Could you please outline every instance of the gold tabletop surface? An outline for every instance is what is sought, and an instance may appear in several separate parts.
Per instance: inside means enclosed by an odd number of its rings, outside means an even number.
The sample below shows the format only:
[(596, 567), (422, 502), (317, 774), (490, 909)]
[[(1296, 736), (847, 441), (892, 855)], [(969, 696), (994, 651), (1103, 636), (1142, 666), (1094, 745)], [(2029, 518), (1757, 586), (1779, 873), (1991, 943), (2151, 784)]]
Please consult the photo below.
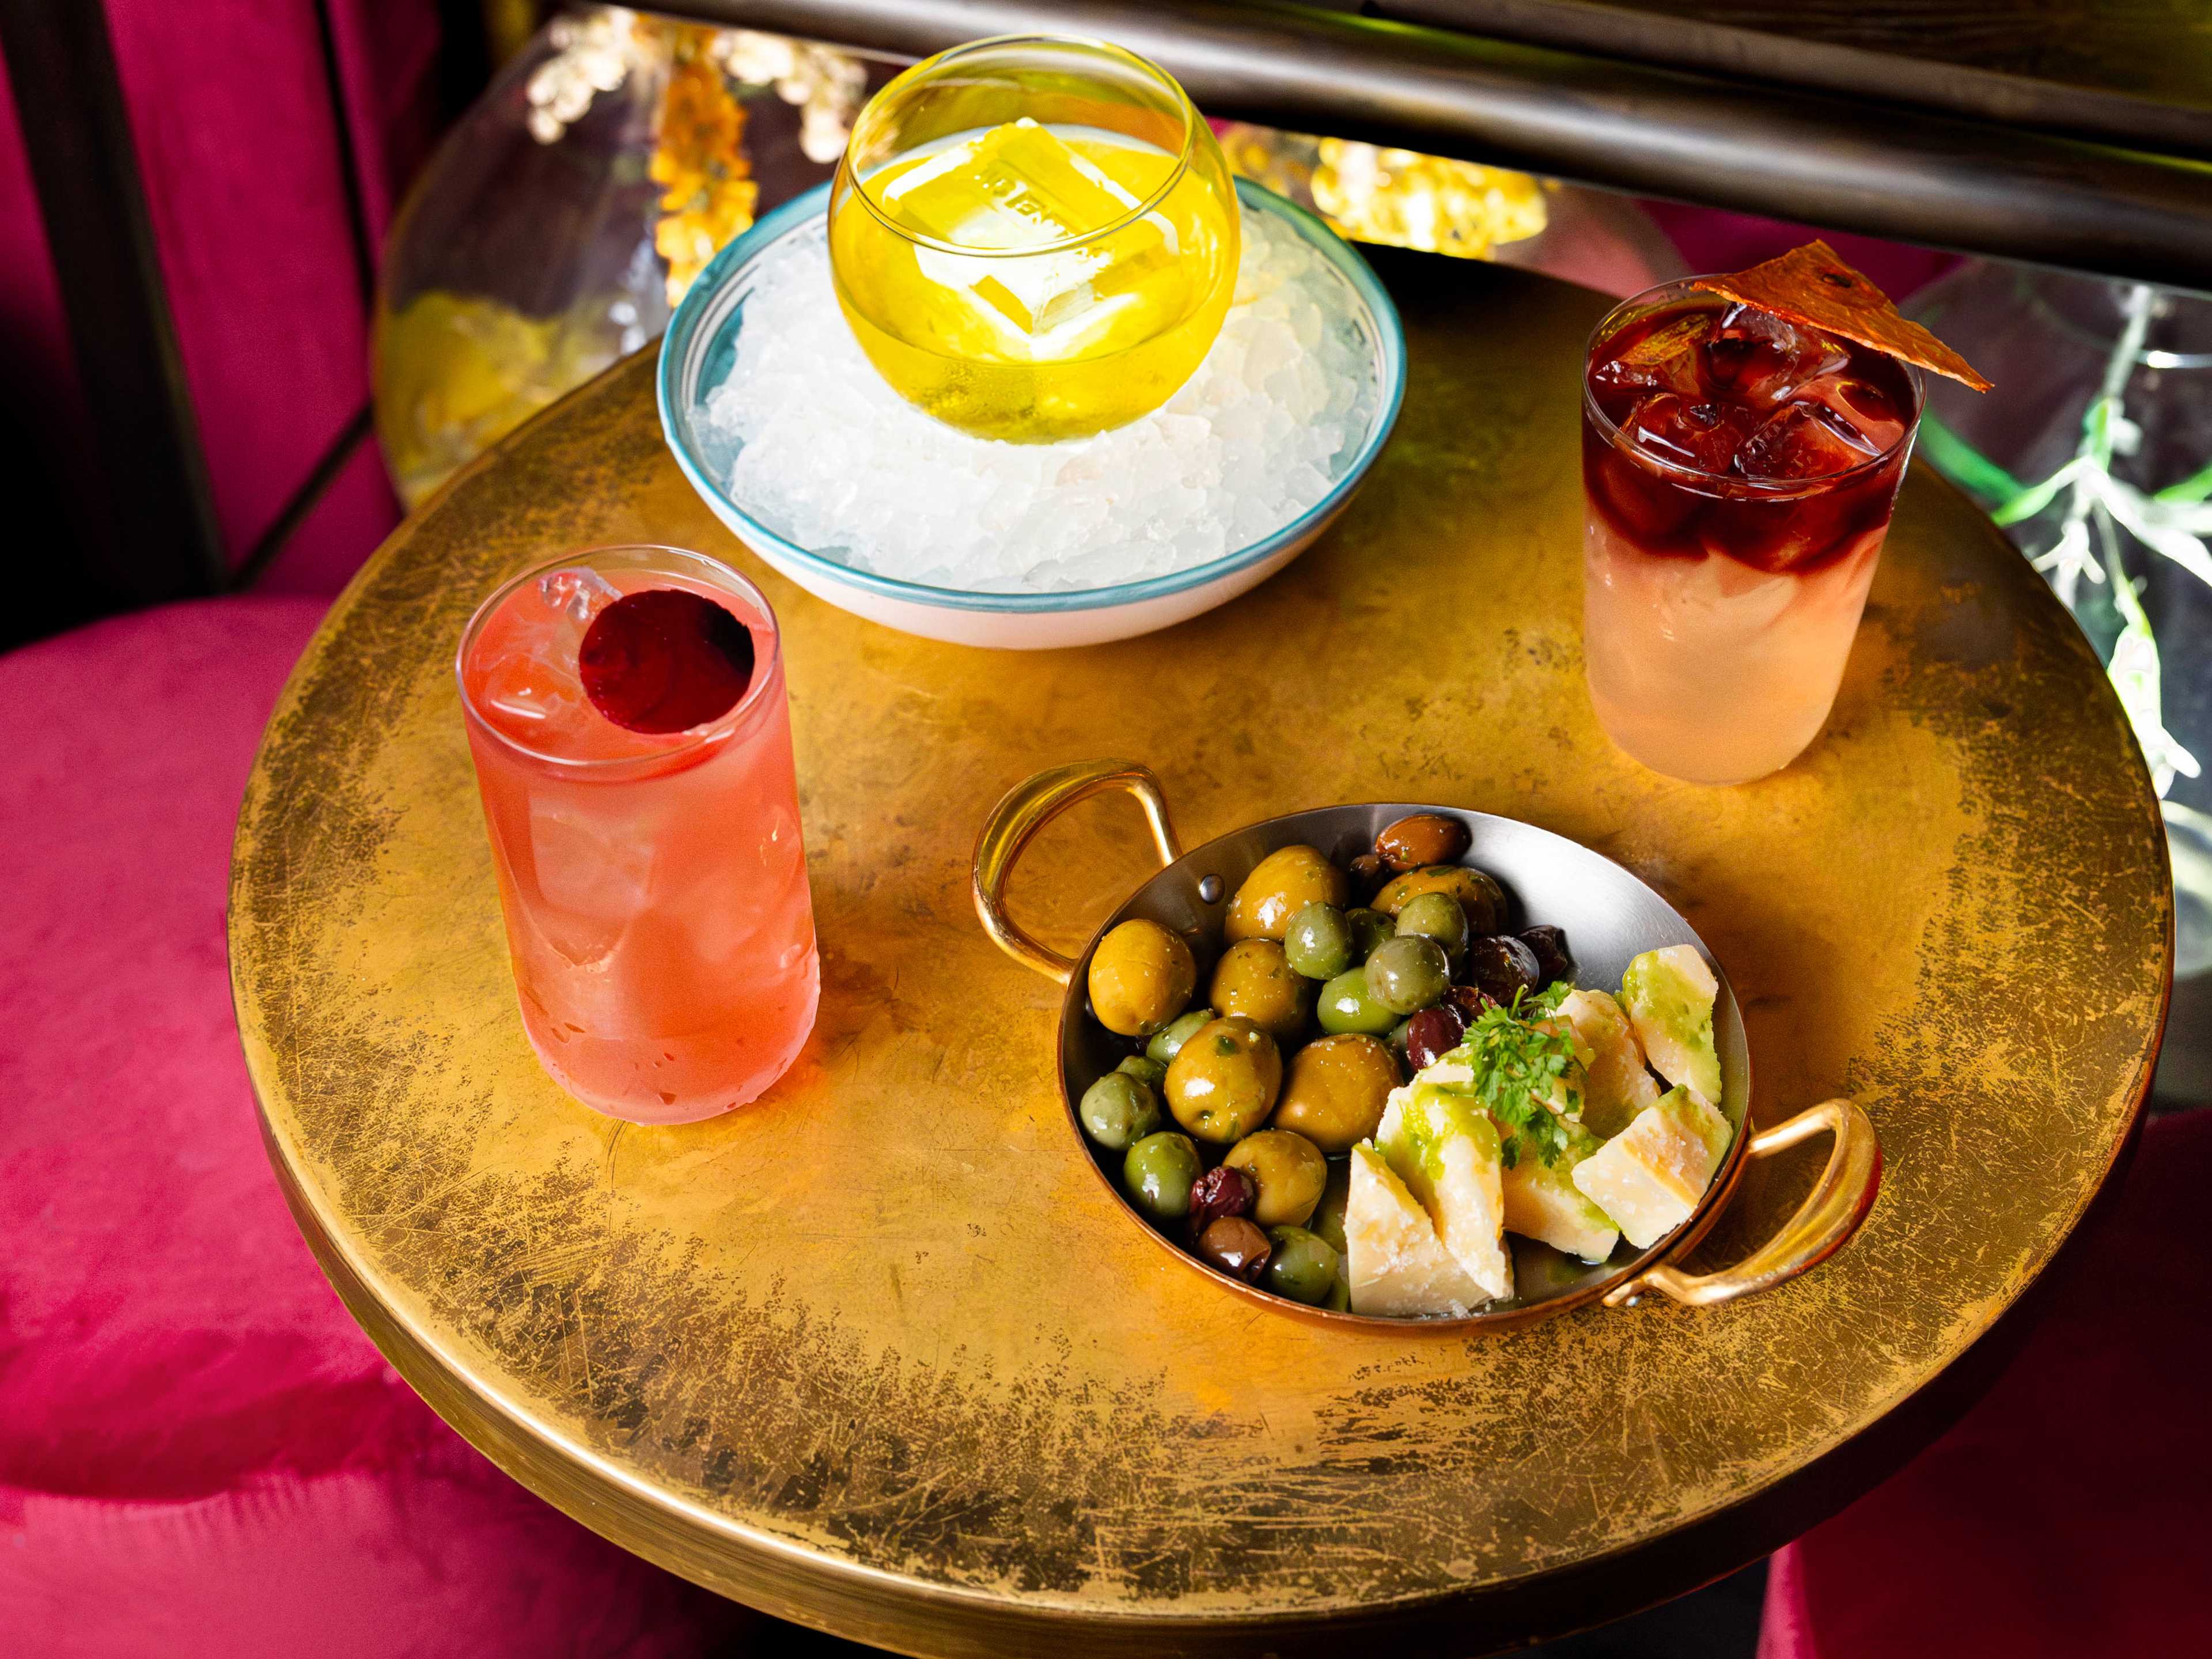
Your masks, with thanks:
[[(1581, 675), (1577, 374), (1599, 296), (1522, 273), (1386, 252), (1375, 259), (1405, 311), (1412, 377), (1397, 434), (1337, 529), (1252, 595), (1166, 633), (1081, 651), (1006, 654), (922, 641), (857, 620), (781, 581), (716, 525), (663, 449), (647, 355), (619, 366), (522, 430), (404, 525), (344, 594), (301, 662), (266, 736), (239, 825), (229, 930), (238, 1013), (274, 1164), (307, 1237), (358, 1319), (432, 1405), (521, 1481), (629, 1548), (754, 1606), (912, 1653), (1323, 1650), (1389, 1629), (1419, 1650), (1466, 1653), (1587, 1623), (1738, 1565), (1876, 1478), (1871, 1431), (1957, 1360), (2035, 1280), (2112, 1171), (2146, 1093), (2168, 995), (2172, 902), (2157, 805), (2120, 709), (2074, 624), (1987, 520), (1922, 467), (1908, 481), (1834, 716), (1809, 753), (1778, 776), (1727, 791), (1672, 784), (1620, 757), (1595, 725)], [(1107, 754), (1156, 768), (1188, 843), (1278, 812), (1356, 799), (1423, 799), (1522, 817), (1625, 861), (1685, 912), (1744, 1000), (1760, 1122), (1842, 1093), (1871, 1114), (1888, 1160), (1879, 1204), (1848, 1249), (1800, 1280), (1728, 1307), (1592, 1310), (1476, 1339), (1336, 1332), (1256, 1310), (1164, 1257), (1083, 1167), (1054, 1078), (1054, 987), (999, 953), (969, 908), (969, 850), (999, 793), (1040, 767)], [(730, 559), (767, 591), (782, 619), (824, 988), (814, 1038), (788, 1078), (753, 1108), (687, 1128), (626, 1127), (567, 1099), (538, 1069), (520, 1027), (450, 662), (466, 616), (502, 574), (583, 544), (670, 541)], [(1136, 808), (1115, 799), (1060, 819), (1024, 861), (1010, 902), (1035, 933), (1070, 951), (1151, 867)], [(1699, 1261), (1725, 1261), (1772, 1230), (1820, 1164), (1819, 1144), (1755, 1167)]]

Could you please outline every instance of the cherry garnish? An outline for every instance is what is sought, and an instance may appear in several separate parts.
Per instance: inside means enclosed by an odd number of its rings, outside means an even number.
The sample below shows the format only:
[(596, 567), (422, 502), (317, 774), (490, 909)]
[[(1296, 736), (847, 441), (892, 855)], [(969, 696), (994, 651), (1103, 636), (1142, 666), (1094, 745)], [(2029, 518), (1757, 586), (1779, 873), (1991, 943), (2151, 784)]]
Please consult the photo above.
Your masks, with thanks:
[(578, 667), (583, 690), (594, 708), (609, 720), (632, 732), (659, 734), (684, 731), (716, 720), (737, 704), (750, 682), (756, 652), (750, 629), (730, 611), (701, 595), (681, 589), (651, 589), (623, 597), (608, 605), (592, 620), (579, 649)]

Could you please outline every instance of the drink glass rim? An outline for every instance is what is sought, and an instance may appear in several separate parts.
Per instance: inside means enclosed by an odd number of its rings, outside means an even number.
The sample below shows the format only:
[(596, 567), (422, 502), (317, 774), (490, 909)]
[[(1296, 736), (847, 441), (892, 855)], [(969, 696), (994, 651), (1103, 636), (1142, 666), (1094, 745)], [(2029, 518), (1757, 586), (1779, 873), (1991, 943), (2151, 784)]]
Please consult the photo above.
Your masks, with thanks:
[[(987, 37), (950, 48), (909, 67), (872, 96), (854, 122), (838, 169), (850, 182), (853, 194), (885, 229), (918, 247), (969, 258), (1026, 258), (1066, 252), (1114, 235), (1156, 210), (1188, 172), (1200, 131), (1208, 131), (1187, 92), (1172, 75), (1150, 59), (1097, 37), (1032, 32)], [(898, 222), (880, 203), (853, 161), (872, 118), (877, 120), (889, 94), (968, 54), (1015, 46), (1075, 47), (1131, 64), (1174, 95), (1183, 125), (1181, 145), (1170, 174), (1146, 198), (1104, 226), (1049, 243), (1017, 249), (978, 247), (939, 238)]]
[(1794, 500), (1824, 492), (1864, 477), (1887, 465), (1913, 445), (1925, 406), (1925, 376), (1918, 366), (1892, 357), (1905, 372), (1915, 396), (1911, 418), (1894, 443), (1844, 471), (1800, 480), (1760, 480), (1731, 473), (1721, 473), (1654, 456), (1630, 443), (1595, 401), (1590, 370), (1598, 348), (1629, 321), (1673, 300), (1698, 294), (1723, 306), (1731, 303), (1725, 296), (1691, 286), (1698, 279), (1686, 276), (1656, 284), (1619, 302), (1594, 326), (1586, 343), (1582, 388), (1584, 413), (1607, 444), (1664, 478), (1688, 484), (1712, 486), (1720, 494), (1741, 499)]
[[(719, 559), (667, 544), (605, 544), (576, 550), (526, 568), (500, 583), (477, 606), (463, 632), (455, 658), (454, 672), (466, 718), (507, 751), (571, 775), (625, 779), (683, 769), (719, 749), (752, 720), (780, 663), (781, 625), (766, 596), (744, 574)], [(765, 650), (757, 645), (757, 660), (750, 684), (736, 703), (713, 721), (665, 736), (683, 740), (640, 754), (587, 757), (552, 754), (519, 740), (486, 717), (471, 694), (467, 672), (470, 653), (486, 621), (513, 592), (544, 576), (611, 555), (652, 555), (643, 568), (657, 562), (675, 565), (671, 574), (690, 575), (732, 591), (757, 606), (766, 624)]]

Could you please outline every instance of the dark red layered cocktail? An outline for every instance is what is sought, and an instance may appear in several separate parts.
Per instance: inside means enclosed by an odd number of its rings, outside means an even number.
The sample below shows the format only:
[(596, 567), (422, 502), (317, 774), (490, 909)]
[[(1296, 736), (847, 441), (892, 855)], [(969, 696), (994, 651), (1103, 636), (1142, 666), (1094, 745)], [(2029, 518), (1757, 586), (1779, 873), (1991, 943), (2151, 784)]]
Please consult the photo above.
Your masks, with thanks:
[(1589, 683), (1599, 718), (1622, 748), (1656, 770), (1698, 782), (1737, 782), (1784, 766), (1816, 735), (1832, 702), (1911, 449), (1922, 402), (1917, 373), (1887, 355), (1681, 283), (1630, 300), (1599, 325), (1588, 356), (1583, 429), (1586, 527), (1585, 651)]

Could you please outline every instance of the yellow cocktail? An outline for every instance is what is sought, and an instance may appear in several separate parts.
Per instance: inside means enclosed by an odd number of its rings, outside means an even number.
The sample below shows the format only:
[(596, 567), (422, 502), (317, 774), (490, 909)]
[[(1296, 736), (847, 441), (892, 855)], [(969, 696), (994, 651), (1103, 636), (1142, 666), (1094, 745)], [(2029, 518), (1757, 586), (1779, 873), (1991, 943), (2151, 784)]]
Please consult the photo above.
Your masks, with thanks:
[(1164, 404), (1194, 371), (1213, 343), (1235, 289), (1240, 240), (1234, 193), (1218, 143), (1173, 81), (1156, 68), (1115, 48), (1084, 42), (1025, 39), (981, 42), (921, 64), (884, 88), (858, 122), (830, 203), (830, 253), (839, 301), (863, 348), (891, 386), (933, 416), (980, 436), (1044, 442), (1120, 426)]

